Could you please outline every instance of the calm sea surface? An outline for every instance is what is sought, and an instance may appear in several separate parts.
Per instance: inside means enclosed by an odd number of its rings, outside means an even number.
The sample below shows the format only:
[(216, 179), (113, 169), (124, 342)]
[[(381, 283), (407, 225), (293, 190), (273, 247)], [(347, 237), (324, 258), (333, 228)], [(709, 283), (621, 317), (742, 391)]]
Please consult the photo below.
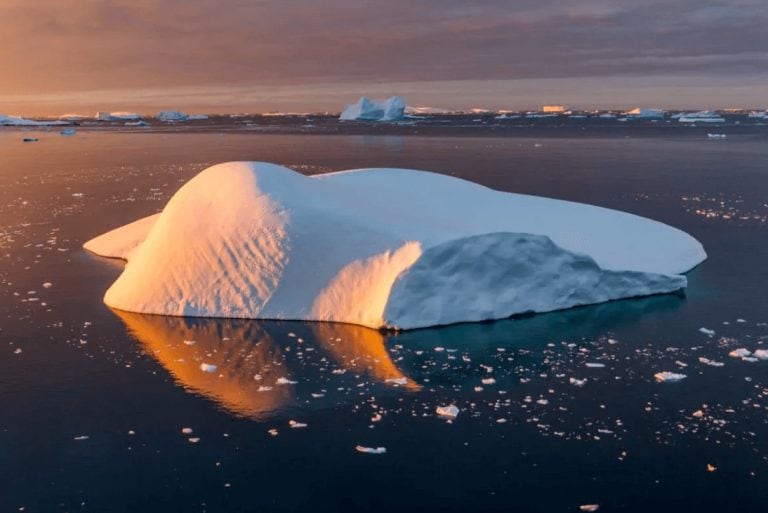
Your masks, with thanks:
[[(0, 130), (0, 511), (50, 512), (393, 511), (571, 512), (586, 504), (600, 504), (600, 511), (766, 511), (768, 500), (768, 361), (749, 362), (728, 356), (731, 350), (768, 348), (768, 135), (759, 127), (723, 140), (649, 133), (641, 137), (468, 137), (100, 133), (81, 131), (75, 136)], [(690, 273), (687, 294), (632, 300), (498, 322), (389, 334), (352, 326), (306, 323), (165, 318), (110, 311), (100, 300), (123, 264), (89, 255), (80, 245), (95, 235), (160, 210), (179, 186), (208, 165), (229, 160), (270, 160), (312, 174), (358, 167), (410, 167), (455, 175), (499, 189), (586, 202), (645, 215), (688, 231), (703, 243), (710, 258)], [(452, 423), (435, 416), (435, 407), (453, 404), (462, 410)], [(661, 370), (687, 374), (679, 383), (656, 383), (653, 375)], [(381, 455), (357, 453), (356, 445), (387, 448)], [(201, 362), (218, 366), (215, 372), (202, 372)], [(22, 143), (32, 133), (39, 142)]]

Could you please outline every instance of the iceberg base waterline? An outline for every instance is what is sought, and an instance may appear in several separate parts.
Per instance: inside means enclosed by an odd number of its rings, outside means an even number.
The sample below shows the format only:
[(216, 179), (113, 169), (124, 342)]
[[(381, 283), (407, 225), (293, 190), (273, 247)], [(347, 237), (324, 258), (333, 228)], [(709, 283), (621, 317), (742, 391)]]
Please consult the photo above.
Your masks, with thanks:
[(688, 285), (684, 273), (707, 258), (701, 244), (684, 231), (634, 215), (583, 204), (496, 191), (468, 181), (429, 172), (398, 169), (363, 169), (307, 177), (282, 166), (255, 162), (232, 162), (207, 168), (181, 188), (161, 212), (89, 240), (84, 247), (98, 255), (127, 259), (125, 270), (105, 294), (105, 303), (113, 308), (146, 314), (345, 322), (376, 328), (409, 329), (438, 325), (505, 318), (521, 313), (544, 312), (626, 298), (679, 291)]

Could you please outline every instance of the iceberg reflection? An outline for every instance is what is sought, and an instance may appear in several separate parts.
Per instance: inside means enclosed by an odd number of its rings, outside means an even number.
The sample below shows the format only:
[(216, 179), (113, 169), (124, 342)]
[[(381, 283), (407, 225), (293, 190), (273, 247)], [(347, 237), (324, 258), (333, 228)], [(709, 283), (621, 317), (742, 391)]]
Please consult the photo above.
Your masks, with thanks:
[(299, 406), (313, 408), (333, 405), (350, 396), (349, 387), (359, 386), (361, 380), (369, 386), (389, 381), (400, 383), (399, 388), (414, 390), (420, 388), (415, 382), (405, 376), (392, 360), (385, 345), (387, 334), (359, 326), (334, 323), (311, 323), (175, 317), (139, 314), (113, 310), (130, 332), (159, 363), (187, 390), (213, 400), (226, 410), (237, 415), (255, 418), (266, 416), (278, 410)]

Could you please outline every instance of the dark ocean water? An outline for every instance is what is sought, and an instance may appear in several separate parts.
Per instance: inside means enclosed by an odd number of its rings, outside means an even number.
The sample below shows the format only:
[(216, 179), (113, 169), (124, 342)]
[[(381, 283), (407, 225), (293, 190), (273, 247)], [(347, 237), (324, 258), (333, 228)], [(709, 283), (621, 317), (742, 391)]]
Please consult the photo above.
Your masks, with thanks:
[[(641, 137), (447, 137), (80, 133), (70, 138), (43, 132), (36, 143), (22, 143), (19, 130), (0, 133), (0, 511), (234, 512), (267, 511), (578, 511), (581, 504), (600, 504), (600, 511), (765, 511), (768, 497), (768, 361), (748, 362), (727, 356), (730, 350), (768, 348), (768, 135), (759, 127), (722, 140), (648, 132)], [(357, 167), (391, 166), (427, 169), (462, 177), (499, 189), (586, 202), (647, 216), (686, 230), (703, 243), (710, 258), (689, 274), (688, 293), (625, 301), (518, 319), (390, 334), (347, 325), (165, 318), (113, 312), (101, 303), (102, 294), (120, 272), (123, 264), (88, 255), (80, 246), (91, 237), (159, 210), (182, 183), (210, 164), (229, 160), (260, 160), (281, 163), (310, 174)], [(435, 407), (454, 403), (462, 411), (452, 423), (435, 416)], [(687, 374), (680, 383), (656, 383), (653, 374), (664, 370)], [(356, 445), (387, 448), (382, 455), (358, 453)], [(218, 365), (215, 373), (202, 372), (200, 362)], [(724, 363), (709, 366), (699, 358)]]

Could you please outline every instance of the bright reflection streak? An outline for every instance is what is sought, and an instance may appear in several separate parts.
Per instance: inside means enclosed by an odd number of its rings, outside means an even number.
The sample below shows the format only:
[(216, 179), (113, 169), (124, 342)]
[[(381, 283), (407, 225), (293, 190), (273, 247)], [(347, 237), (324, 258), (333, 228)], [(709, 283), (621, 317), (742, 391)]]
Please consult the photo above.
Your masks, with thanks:
[[(337, 381), (343, 379), (339, 372), (375, 383), (406, 378), (405, 389), (416, 390), (420, 386), (404, 376), (391, 359), (385, 345), (385, 337), (381, 332), (358, 326), (333, 323), (291, 323), (225, 319), (184, 318), (137, 314), (114, 310), (132, 334), (159, 363), (171, 373), (177, 382), (187, 390), (213, 400), (226, 410), (234, 414), (254, 418), (266, 417), (278, 410), (302, 405), (308, 400), (311, 407), (335, 404), (339, 398)], [(311, 394), (326, 389), (327, 394), (313, 400)], [(280, 378), (298, 383), (294, 384), (279, 384)]]

